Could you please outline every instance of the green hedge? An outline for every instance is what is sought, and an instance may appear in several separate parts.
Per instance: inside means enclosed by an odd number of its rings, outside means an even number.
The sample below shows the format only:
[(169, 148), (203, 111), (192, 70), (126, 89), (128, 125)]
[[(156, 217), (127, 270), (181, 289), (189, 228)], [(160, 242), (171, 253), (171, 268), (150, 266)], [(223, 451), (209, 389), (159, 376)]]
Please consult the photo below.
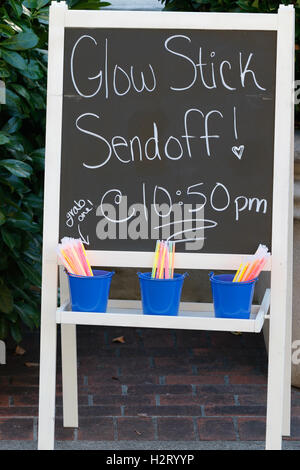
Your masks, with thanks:
[[(231, 12), (240, 12), (263, 13), (273, 13), (277, 12), (280, 4), (293, 4), (295, 8), (296, 21), (295, 22), (295, 46), (296, 50), (295, 59), (295, 79), (300, 81), (300, 0), (282, 0), (278, 1), (272, 0), (219, 0), (160, 0), (164, 6), (164, 10), (183, 11), (196, 11)], [(295, 113), (296, 127), (300, 127), (300, 104), (295, 104)], [(298, 100), (300, 100), (300, 83), (297, 88)]]
[[(0, 339), (11, 337), (16, 343), (22, 339), (22, 323), (31, 328), (39, 327), (41, 268), (43, 187), (46, 92), (48, 20), (49, 0), (8, 0), (0, 2), (0, 80), (4, 81), (6, 86), (6, 104), (0, 105), (0, 259)], [(97, 0), (68, 0), (70, 8), (97, 9), (110, 4)]]

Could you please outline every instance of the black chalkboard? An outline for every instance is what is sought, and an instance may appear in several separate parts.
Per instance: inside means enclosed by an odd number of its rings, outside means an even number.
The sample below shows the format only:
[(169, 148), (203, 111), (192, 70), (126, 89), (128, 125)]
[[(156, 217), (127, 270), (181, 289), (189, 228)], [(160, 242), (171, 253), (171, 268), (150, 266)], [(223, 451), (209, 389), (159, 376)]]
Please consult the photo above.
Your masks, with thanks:
[(60, 212), (60, 236), (82, 237), (87, 243), (87, 249), (99, 250), (154, 251), (156, 239), (176, 239), (176, 251), (190, 251), (210, 253), (253, 253), (260, 242), (271, 248), (276, 46), (276, 31), (212, 31), (156, 29), (106, 29), (66, 28), (65, 33)]

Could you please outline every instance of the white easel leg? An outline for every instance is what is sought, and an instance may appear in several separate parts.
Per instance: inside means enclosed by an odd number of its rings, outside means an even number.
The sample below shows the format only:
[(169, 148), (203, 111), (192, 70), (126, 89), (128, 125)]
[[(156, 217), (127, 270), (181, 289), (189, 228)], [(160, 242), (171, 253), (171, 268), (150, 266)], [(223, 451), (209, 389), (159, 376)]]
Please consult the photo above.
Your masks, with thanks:
[[(280, 5), (278, 13), (276, 91), (275, 119), (274, 163), (273, 198), (272, 249), (271, 292), (268, 387), (266, 445), (267, 449), (281, 449), (283, 429), (283, 419), (285, 415), (285, 425), (288, 413), (287, 386), (284, 382), (288, 377), (287, 359), (289, 355), (290, 341), (290, 333), (292, 265), (291, 248), (293, 218), (292, 214), (293, 194), (293, 171), (294, 157), (292, 153), (293, 107), (293, 91), (292, 87), (294, 63), (294, 29), (295, 15), (293, 5)], [(279, 219), (275, 214), (282, 214)]]
[(56, 386), (56, 359), (57, 337), (57, 327), (55, 319), (55, 310), (53, 310), (48, 317), (54, 319), (51, 321), (47, 321), (47, 319), (42, 316), (41, 327), (40, 368), (39, 387), (39, 409), (38, 432), (38, 450), (50, 450), (54, 449), (55, 423), (55, 408)]
[(267, 404), (267, 416), (266, 439), (266, 450), (280, 450), (282, 443), (282, 432), (283, 410), (283, 394), (284, 366), (285, 363), (284, 358), (284, 344), (280, 344), (277, 342), (278, 336), (274, 338), (271, 334), (271, 323), (272, 318), (270, 318), (270, 328), (269, 351), (268, 383)]
[[(77, 376), (77, 357), (76, 334), (76, 325), (61, 324), (61, 347), (62, 369), (62, 380), (63, 402), (63, 422), (65, 427), (78, 427), (78, 407)], [(66, 275), (62, 266), (61, 266), (59, 271), (60, 287), (60, 304), (63, 304), (70, 299), (68, 280)]]
[[(289, 217), (290, 223), (289, 230), (288, 253), (288, 264), (290, 271), (287, 296), (287, 320), (286, 343), (286, 353), (285, 376), (284, 400), (283, 423), (283, 427), (282, 431), (284, 436), (290, 436), (291, 432), (291, 362), (292, 358), (291, 356), (292, 342), (292, 327), (293, 305), (293, 253), (294, 225), (293, 221), (294, 219), (294, 185), (291, 183), (291, 188), (289, 204)], [(294, 107), (292, 107), (291, 114), (291, 136), (290, 140), (291, 150), (291, 155), (294, 156)], [(294, 165), (290, 165), (290, 181), (294, 182)], [(292, 76), (294, 76), (295, 70), (295, 65), (293, 60), (293, 67)]]
[[(284, 386), (284, 395), (283, 412), (282, 435), (285, 436), (290, 436), (291, 428), (291, 319), (288, 319), (287, 324), (286, 340), (285, 351), (285, 363)], [(290, 317), (292, 315), (287, 315)]]
[(67, 325), (61, 324), (61, 343), (62, 365), (63, 402), (63, 419), (64, 427), (78, 427), (78, 403), (77, 380), (77, 362), (76, 339), (76, 325)]

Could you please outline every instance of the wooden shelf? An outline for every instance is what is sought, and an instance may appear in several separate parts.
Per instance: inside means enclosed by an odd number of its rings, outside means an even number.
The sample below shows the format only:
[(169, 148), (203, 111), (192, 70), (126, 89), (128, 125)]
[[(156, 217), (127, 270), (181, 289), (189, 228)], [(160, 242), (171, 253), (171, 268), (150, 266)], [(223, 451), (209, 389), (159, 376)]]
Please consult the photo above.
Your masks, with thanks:
[(119, 300), (110, 300), (108, 306), (106, 313), (83, 312), (77, 312), (71, 311), (69, 302), (57, 309), (56, 318), (56, 322), (60, 324), (96, 325), (150, 328), (159, 328), (182, 329), (226, 331), (254, 332), (257, 333), (261, 331), (266, 316), (269, 308), (270, 300), (270, 289), (266, 289), (262, 304), (252, 306), (251, 315), (250, 319), (238, 319), (216, 318), (214, 315), (213, 304), (203, 303), (191, 303), (185, 302), (181, 303), (178, 316), (148, 315), (143, 315), (141, 301)]

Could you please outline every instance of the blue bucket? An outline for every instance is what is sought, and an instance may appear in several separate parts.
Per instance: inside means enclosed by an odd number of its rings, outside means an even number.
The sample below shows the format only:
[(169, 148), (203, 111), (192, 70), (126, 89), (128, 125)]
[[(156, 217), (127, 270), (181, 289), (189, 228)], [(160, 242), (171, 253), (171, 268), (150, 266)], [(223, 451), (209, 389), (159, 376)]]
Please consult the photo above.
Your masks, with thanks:
[(93, 276), (83, 276), (68, 274), (71, 302), (73, 311), (92, 312), (106, 312), (111, 280), (114, 272), (99, 270), (93, 270)]
[(255, 284), (257, 279), (247, 282), (232, 282), (235, 274), (229, 274), (215, 275), (211, 272), (209, 275), (211, 284), (213, 299), (215, 315), (218, 318), (225, 318), (248, 319), (250, 318), (251, 308), (253, 297)]
[(187, 275), (187, 273), (183, 274), (179, 274), (175, 273), (173, 279), (155, 279), (151, 278), (151, 273), (138, 273), (141, 291), (141, 296), (143, 309), (143, 313), (147, 315), (161, 315), (174, 316), (178, 315), (182, 288), (184, 279)]

